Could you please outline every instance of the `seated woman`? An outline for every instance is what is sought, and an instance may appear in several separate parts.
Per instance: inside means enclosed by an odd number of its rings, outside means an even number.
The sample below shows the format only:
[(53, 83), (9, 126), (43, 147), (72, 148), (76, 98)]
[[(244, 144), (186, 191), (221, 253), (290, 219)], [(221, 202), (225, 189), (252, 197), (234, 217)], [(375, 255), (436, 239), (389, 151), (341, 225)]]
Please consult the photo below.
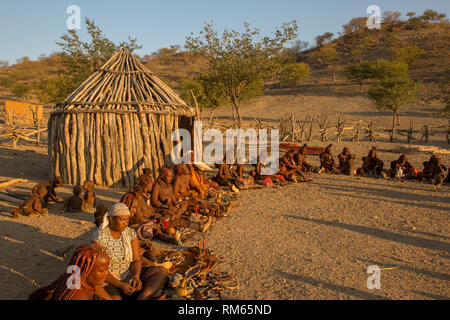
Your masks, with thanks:
[(85, 191), (83, 199), (83, 211), (90, 212), (90, 213), (94, 212), (97, 205), (97, 201), (96, 196), (93, 190), (95, 185), (94, 186), (94, 182), (90, 180), (86, 180), (83, 184), (83, 188)]
[(308, 163), (306, 159), (306, 149), (307, 145), (305, 144), (301, 147), (300, 147), (298, 152), (294, 154), (294, 162), (298, 165), (302, 167), (302, 171), (306, 172), (310, 172), (314, 171), (314, 167), (309, 164)]
[(234, 184), (233, 183), (235, 179), (232, 174), (230, 167), (226, 162), (226, 160), (227, 156), (225, 156), (222, 164), (216, 164), (216, 168), (218, 168), (218, 172), (217, 174), (213, 179), (213, 181), (217, 182), (220, 186), (223, 186), (233, 188)]
[(257, 157), (257, 161), (255, 165), (254, 163), (254, 170), (250, 170), (249, 176), (251, 176), (253, 181), (258, 184), (267, 184), (268, 181), (270, 186), (271, 183), (280, 184), (287, 183), (283, 175), (278, 174), (272, 175), (263, 175), (262, 169), (268, 167), (269, 165), (267, 164), (263, 165), (262, 161), (265, 162), (266, 158), (266, 154), (262, 153)]
[(55, 282), (48, 286), (40, 288), (29, 296), (28, 300), (112, 300), (108, 293), (104, 290), (102, 286), (106, 280), (110, 263), (110, 258), (102, 246), (92, 244), (81, 246), (77, 249), (69, 262), (67, 272), (63, 273)]
[(52, 181), (48, 182), (40, 183), (34, 186), (31, 193), (35, 193), (40, 186), (41, 188), (41, 186), (46, 188), (47, 192), (43, 199), (44, 201), (44, 207), (48, 204), (50, 200), (56, 203), (60, 203), (64, 200), (58, 196), (57, 195), (55, 189), (63, 185), (63, 180), (59, 177), (54, 177), (56, 178)]
[(76, 213), (77, 212), (82, 212), (83, 210), (83, 199), (81, 196), (81, 191), (82, 191), (80, 186), (75, 186), (73, 189), (73, 196), (67, 199), (63, 208), (63, 211), (68, 212)]
[(167, 167), (162, 167), (160, 174), (153, 187), (151, 199), (151, 204), (164, 216), (169, 216), (168, 223), (165, 229), (172, 227), (176, 229), (180, 227), (196, 229), (201, 232), (205, 232), (210, 227), (212, 220), (211, 215), (205, 224), (190, 221), (180, 215), (185, 212), (188, 207), (189, 203), (179, 201), (175, 195), (171, 184), (173, 177), (173, 170)]
[(446, 178), (445, 175), (445, 171), (446, 173), (447, 169), (442, 163), (441, 159), (439, 158), (438, 158), (433, 169), (433, 173), (432, 182), (433, 182), (435, 191), (438, 191), (438, 189), (444, 182)]
[(148, 222), (152, 220), (155, 214), (155, 212), (151, 204), (151, 193), (153, 189), (154, 182), (152, 177), (148, 175), (142, 175), (132, 189), (122, 196), (120, 202), (125, 203), (131, 211), (132, 207), (136, 209), (131, 212), (130, 221), (130, 226), (139, 225)]
[(344, 147), (343, 151), (342, 152), (338, 157), (339, 161), (339, 169), (340, 173), (347, 175), (356, 175), (356, 169), (354, 163), (355, 156), (354, 154), (350, 154), (350, 151), (348, 147)]
[(339, 171), (337, 167), (331, 151), (332, 143), (325, 148), (325, 149), (320, 155), (320, 168), (319, 173), (339, 173)]
[(40, 185), (26, 202), (21, 203), (18, 208), (12, 208), (11, 213), (13, 218), (19, 218), (18, 214), (22, 212), (25, 216), (26, 215), (30, 217), (38, 215), (44, 215), (48, 214), (48, 210), (42, 207), (42, 203), (44, 198), (48, 193), (47, 187)]
[(306, 177), (302, 172), (303, 166), (301, 165), (297, 165), (294, 160), (294, 151), (290, 150), (280, 159), (279, 168), (279, 174), (283, 175), (287, 180), (296, 181), (298, 181), (299, 178), (301, 182), (308, 182), (313, 180), (311, 179)]
[(154, 182), (152, 177), (148, 175), (142, 175), (139, 179), (137, 183), (133, 186), (132, 190), (128, 192), (121, 198), (120, 202), (126, 204), (130, 211), (130, 226), (139, 233), (139, 229), (145, 230), (147, 240), (151, 240), (153, 238), (172, 244), (181, 244), (179, 235), (169, 234), (162, 233), (168, 229), (164, 225), (164, 220), (157, 216), (154, 209), (151, 204), (151, 190), (152, 192)]
[(392, 178), (401, 178), (405, 177), (406, 178), (413, 179), (417, 178), (417, 170), (409, 163), (405, 154), (401, 154), (399, 158), (398, 159), (391, 162), (391, 168), (389, 171), (389, 176)]
[(167, 276), (167, 272), (165, 268), (155, 263), (148, 262), (153, 265), (143, 267), (139, 250), (139, 245), (136, 232), (132, 229), (128, 227), (129, 223), (130, 213), (128, 207), (123, 203), (118, 202), (111, 206), (102, 223), (92, 236), (90, 241), (102, 245), (110, 258), (110, 262), (105, 282), (107, 284), (104, 288), (107, 293), (115, 300), (119, 300), (134, 295), (139, 300), (148, 300), (161, 289)]
[(342, 172), (341, 168), (344, 166), (345, 161), (346, 162), (350, 155), (350, 151), (348, 147), (344, 147), (342, 152), (338, 155), (339, 167), (339, 168)]
[(197, 164), (188, 163), (187, 165), (191, 175), (193, 182), (204, 192), (206, 192), (210, 190), (212, 191), (219, 188), (219, 184), (216, 182), (205, 177), (205, 172), (206, 168), (204, 166)]
[(376, 148), (372, 147), (368, 154), (368, 156), (362, 158), (363, 162), (362, 168), (358, 171), (362, 174), (374, 175), (379, 176), (386, 178), (387, 176), (383, 169), (384, 165), (383, 161), (378, 158), (376, 154)]
[(424, 168), (422, 172), (419, 172), (418, 176), (418, 180), (421, 181), (431, 181), (433, 177), (433, 174), (434, 168), (436, 165), (438, 158), (437, 156), (433, 154), (428, 161), (423, 162), (423, 164)]
[(186, 164), (182, 163), (175, 167), (176, 172), (175, 179), (173, 187), (174, 193), (178, 200), (187, 198), (191, 199), (198, 199), (196, 198), (204, 199), (205, 195), (203, 191), (199, 185), (195, 183), (189, 170)]

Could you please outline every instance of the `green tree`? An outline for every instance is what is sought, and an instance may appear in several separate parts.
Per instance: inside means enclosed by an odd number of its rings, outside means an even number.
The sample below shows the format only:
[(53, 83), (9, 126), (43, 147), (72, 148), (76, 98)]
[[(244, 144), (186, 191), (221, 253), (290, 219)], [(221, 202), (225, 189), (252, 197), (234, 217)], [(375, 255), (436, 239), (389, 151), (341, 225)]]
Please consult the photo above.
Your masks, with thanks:
[(415, 18), (416, 12), (411, 12), (413, 11), (409, 12), (405, 15), (409, 18), (409, 20), (413, 18), (414, 16)]
[(344, 73), (348, 80), (359, 83), (360, 85), (360, 92), (362, 92), (363, 84), (365, 80), (377, 78), (376, 77), (377, 72), (376, 67), (376, 63), (365, 61), (360, 63), (347, 66), (345, 69)]
[(399, 61), (390, 61), (382, 59), (378, 59), (374, 67), (373, 74), (372, 73), (373, 78), (379, 80), (383, 80), (399, 78), (403, 78), (407, 76), (408, 69), (408, 65), (406, 62), (398, 60)]
[(318, 36), (315, 38), (317, 47), (320, 47), (329, 42), (330, 42), (334, 35), (333, 33), (327, 32), (323, 34)]
[[(95, 25), (94, 21), (86, 18), (87, 32), (90, 37), (89, 43), (81, 40), (76, 30), (70, 30), (65, 34), (56, 43), (61, 47), (59, 68), (56, 76), (52, 77), (45, 77), (37, 83), (35, 88), (39, 96), (45, 98), (42, 102), (49, 103), (63, 100), (96, 70), (102, 66), (119, 48), (124, 48), (132, 52), (137, 49), (141, 48), (136, 39), (129, 38), (127, 42), (122, 42), (118, 45), (107, 39), (99, 27)], [(56, 81), (62, 81), (62, 85), (60, 89), (55, 88)], [(43, 93), (42, 90), (49, 90)]]
[(347, 35), (352, 33), (355, 32), (357, 33), (365, 30), (367, 21), (367, 17), (355, 17), (357, 18), (352, 18), (347, 24), (343, 25), (344, 33), (345, 34)]
[(300, 81), (311, 76), (311, 71), (310, 66), (305, 63), (288, 63), (283, 65), (281, 73), (281, 81), (284, 85), (293, 86), (297, 87), (299, 85)]
[(225, 30), (220, 38), (212, 23), (206, 23), (198, 38), (192, 35), (187, 37), (185, 47), (189, 50), (202, 55), (208, 60), (207, 73), (211, 80), (221, 83), (225, 90), (226, 96), (231, 102), (236, 113), (239, 126), (241, 126), (240, 104), (249, 88), (262, 84), (261, 80), (269, 78), (281, 70), (282, 58), (280, 54), (283, 50), (286, 43), (297, 37), (297, 25), (295, 21), (283, 24), (281, 30), (277, 29), (273, 37), (265, 37), (260, 40), (260, 31), (256, 29), (251, 29), (248, 23), (244, 23), (245, 30), (243, 33)]
[(29, 85), (21, 84), (17, 84), (12, 87), (12, 93), (17, 96), (21, 97), (25, 97), (31, 91), (31, 87)]
[(196, 98), (200, 108), (202, 112), (204, 108), (214, 108), (226, 102), (226, 93), (224, 88), (221, 82), (217, 82), (210, 78), (207, 73), (201, 73), (192, 78), (186, 78), (181, 80), (181, 98), (186, 101), (188, 101), (191, 105), (195, 103), (194, 102), (191, 91), (193, 92)]
[(427, 11), (426, 9), (421, 17), (420, 15), (420, 19), (426, 22), (431, 22), (438, 23), (447, 16), (446, 15), (445, 13), (438, 13), (438, 12), (431, 9), (427, 9)]
[(336, 81), (336, 67), (335, 63), (339, 56), (339, 54), (336, 49), (336, 47), (334, 43), (329, 43), (321, 47), (319, 51), (314, 52), (313, 57), (317, 64), (319, 65), (327, 68), (332, 72), (333, 76), (333, 81)]
[(397, 49), (394, 53), (393, 58), (394, 61), (403, 61), (407, 63), (409, 67), (413, 64), (419, 59), (425, 55), (426, 55), (426, 51), (423, 49), (419, 47), (415, 46), (407, 46), (409, 47), (405, 47)]
[(396, 131), (396, 118), (399, 119), (399, 112), (402, 107), (414, 100), (416, 91), (420, 85), (420, 82), (415, 82), (407, 76), (402, 78), (396, 78), (384, 79), (379, 82), (380, 83), (373, 85), (369, 91), (369, 97), (375, 104), (379, 110), (389, 110), (393, 112), (392, 129), (390, 137), (390, 141), (392, 142)]

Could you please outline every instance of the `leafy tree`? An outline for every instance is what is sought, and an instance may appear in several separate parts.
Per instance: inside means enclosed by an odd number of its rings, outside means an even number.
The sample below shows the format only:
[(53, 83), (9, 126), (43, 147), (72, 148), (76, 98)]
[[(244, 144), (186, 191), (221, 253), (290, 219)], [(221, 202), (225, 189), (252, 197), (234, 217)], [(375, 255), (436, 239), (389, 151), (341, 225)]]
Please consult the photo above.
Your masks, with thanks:
[(374, 79), (383, 80), (399, 78), (404, 78), (407, 76), (408, 68), (408, 64), (403, 61), (389, 61), (382, 59), (378, 59), (376, 63), (372, 74)]
[(282, 60), (280, 54), (283, 50), (285, 44), (297, 37), (297, 25), (295, 21), (283, 24), (281, 30), (277, 30), (272, 38), (267, 36), (261, 39), (259, 29), (251, 29), (248, 23), (244, 23), (245, 31), (241, 33), (237, 31), (231, 31), (225, 30), (220, 37), (213, 27), (212, 23), (206, 23), (198, 38), (192, 35), (187, 37), (185, 47), (189, 50), (202, 55), (208, 60), (207, 73), (209, 78), (213, 81), (219, 82), (224, 88), (226, 93), (226, 97), (230, 100), (236, 113), (239, 126), (241, 126), (241, 120), (240, 109), (241, 101), (245, 98), (245, 94), (249, 88), (258, 84), (262, 84), (261, 80), (266, 79), (280, 71)]
[(17, 84), (12, 87), (12, 93), (17, 96), (21, 97), (25, 97), (31, 91), (31, 87), (29, 85), (23, 84)]
[(309, 43), (304, 41), (298, 40), (296, 40), (291, 47), (285, 50), (296, 56), (300, 54), (309, 47)]
[(350, 51), (350, 56), (354, 59), (352, 60), (356, 60), (359, 62), (361, 62), (363, 58), (363, 53), (365, 53), (369, 51), (371, 47), (375, 42), (376, 41), (372, 38), (367, 36), (361, 38), (351, 46)]
[(409, 12), (405, 15), (410, 19), (412, 18), (415, 17), (416, 13), (417, 12)]
[(446, 15), (445, 13), (438, 13), (438, 12), (431, 9), (427, 9), (427, 11), (426, 9), (421, 17), (420, 15), (420, 19), (426, 22), (433, 22), (438, 23), (447, 16)]
[(194, 104), (194, 101), (192, 96), (191, 91), (193, 92), (202, 111), (204, 107), (209, 108), (214, 108), (222, 104), (226, 101), (226, 95), (225, 90), (222, 84), (211, 79), (209, 77), (207, 73), (202, 73), (197, 75), (193, 78), (186, 78), (181, 80), (181, 98), (189, 103)]
[(331, 70), (333, 75), (333, 81), (337, 80), (336, 79), (336, 74), (335, 63), (339, 56), (339, 54), (336, 49), (336, 45), (333, 43), (329, 43), (321, 47), (319, 51), (314, 52), (313, 57), (317, 64), (325, 67)]
[[(65, 34), (56, 43), (61, 47), (59, 69), (56, 76), (52, 77), (45, 77), (36, 84), (37, 95), (43, 98), (46, 103), (61, 101), (77, 88), (80, 84), (96, 70), (102, 66), (119, 48), (123, 48), (132, 52), (137, 49), (141, 48), (136, 39), (129, 38), (127, 42), (121, 42), (118, 46), (106, 38), (100, 28), (95, 25), (94, 21), (86, 18), (87, 32), (90, 37), (90, 41), (86, 42), (81, 40), (76, 30), (70, 30)], [(60, 89), (55, 88), (55, 83), (60, 80), (62, 84)], [(42, 90), (50, 90), (46, 92), (42, 92)]]
[(399, 119), (399, 115), (400, 109), (410, 102), (415, 99), (415, 94), (420, 84), (419, 82), (414, 82), (408, 76), (401, 78), (391, 78), (382, 80), (370, 88), (369, 93), (369, 97), (375, 104), (379, 110), (389, 110), (393, 112), (392, 129), (390, 140), (392, 143), (396, 130), (396, 118)]
[(305, 63), (288, 63), (283, 66), (281, 73), (281, 82), (285, 85), (291, 85), (296, 87), (299, 85), (300, 81), (310, 76), (311, 72), (310, 66)]
[(400, 13), (402, 12), (394, 11), (396, 12), (389, 11), (385, 11), (383, 15), (384, 15), (383, 22), (384, 23), (392, 23), (397, 22), (399, 21), (402, 14)]
[(343, 25), (344, 33), (345, 34), (347, 35), (354, 32), (359, 32), (363, 31), (366, 27), (367, 19), (367, 17), (355, 17), (357, 18), (353, 18), (345, 25)]
[(372, 79), (376, 78), (377, 72), (375, 63), (365, 61), (360, 63), (347, 66), (345, 69), (344, 74), (346, 75), (347, 79), (353, 82), (356, 82), (360, 84), (360, 92), (362, 92), (363, 84), (365, 80)]
[(330, 42), (334, 35), (333, 33), (327, 32), (322, 35), (320, 35), (315, 38), (317, 47), (320, 47), (329, 42)]
[(407, 46), (409, 47), (398, 48), (400, 49), (396, 50), (393, 56), (393, 60), (398, 61), (403, 61), (407, 63), (409, 67), (410, 66), (415, 63), (415, 62), (426, 54), (425, 50), (419, 47), (415, 46)]

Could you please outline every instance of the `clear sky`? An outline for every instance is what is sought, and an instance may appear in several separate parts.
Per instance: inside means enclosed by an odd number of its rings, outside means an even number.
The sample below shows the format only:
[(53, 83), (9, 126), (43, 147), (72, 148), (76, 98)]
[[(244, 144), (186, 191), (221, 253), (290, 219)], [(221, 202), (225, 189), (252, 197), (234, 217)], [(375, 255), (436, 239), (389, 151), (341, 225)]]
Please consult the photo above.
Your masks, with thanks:
[[(109, 0), (41, 0), (37, 1), (27, 0), (1, 0), (0, 9), (0, 60), (6, 60), (14, 64), (17, 58), (25, 56), (35, 59), (42, 54), (49, 54), (59, 49), (55, 43), (66, 31), (66, 21), (69, 16), (66, 12), (69, 5), (79, 5), (83, 22), (85, 16), (94, 20), (108, 38), (116, 43), (127, 40), (128, 36), (138, 39), (143, 48), (135, 53), (143, 55), (171, 45), (184, 45), (186, 36), (193, 32), (197, 35), (205, 21), (213, 20), (216, 30), (231, 29), (242, 30), (244, 21), (250, 22), (251, 27), (259, 28), (265, 36), (281, 24), (296, 19), (299, 27), (299, 40), (313, 42), (315, 37), (326, 32), (336, 33), (342, 31), (342, 25), (348, 22), (352, 17), (367, 16), (366, 10), (369, 5), (378, 5), (383, 13), (385, 10), (400, 11), (404, 15), (411, 10), (420, 14), (428, 8), (450, 15), (450, 0), (330, 0), (326, 1), (318, 0), (176, 0), (167, 1), (159, 0), (123, 0), (119, 1)], [(85, 35), (85, 26), (82, 22), (81, 36)]]

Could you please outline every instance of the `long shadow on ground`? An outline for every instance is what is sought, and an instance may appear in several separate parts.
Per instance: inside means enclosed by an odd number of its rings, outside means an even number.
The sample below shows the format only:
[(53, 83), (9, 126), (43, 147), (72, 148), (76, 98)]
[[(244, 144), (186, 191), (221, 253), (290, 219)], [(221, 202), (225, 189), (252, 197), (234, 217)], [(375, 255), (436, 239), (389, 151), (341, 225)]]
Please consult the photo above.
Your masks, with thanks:
[(432, 250), (436, 250), (443, 251), (449, 253), (450, 251), (450, 244), (434, 240), (425, 239), (396, 233), (384, 230), (371, 227), (357, 225), (353, 225), (335, 221), (328, 221), (320, 219), (309, 218), (297, 216), (289, 215), (284, 215), (284, 216), (318, 224), (324, 225), (326, 226), (342, 228), (347, 230), (364, 234), (375, 237), (381, 239), (428, 249)]

